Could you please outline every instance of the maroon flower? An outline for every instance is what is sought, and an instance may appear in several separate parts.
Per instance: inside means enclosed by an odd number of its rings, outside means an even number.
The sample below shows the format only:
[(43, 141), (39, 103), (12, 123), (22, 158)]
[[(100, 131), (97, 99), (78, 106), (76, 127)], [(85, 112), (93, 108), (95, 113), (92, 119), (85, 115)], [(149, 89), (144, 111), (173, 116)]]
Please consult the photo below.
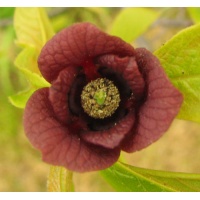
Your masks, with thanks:
[(117, 37), (110, 36), (100, 30), (93, 25), (88, 23), (79, 23), (65, 29), (60, 32), (49, 41), (47, 43), (42, 50), (38, 60), (39, 68), (44, 78), (51, 83), (51, 87), (37, 90), (30, 98), (26, 106), (24, 116), (24, 124), (26, 133), (33, 146), (42, 152), (43, 160), (50, 164), (63, 166), (71, 170), (80, 172), (105, 169), (117, 161), (121, 150), (128, 152), (132, 152), (144, 148), (161, 137), (163, 133), (167, 130), (175, 116), (177, 115), (183, 99), (181, 94), (170, 82), (164, 72), (157, 58), (144, 48), (135, 49)]

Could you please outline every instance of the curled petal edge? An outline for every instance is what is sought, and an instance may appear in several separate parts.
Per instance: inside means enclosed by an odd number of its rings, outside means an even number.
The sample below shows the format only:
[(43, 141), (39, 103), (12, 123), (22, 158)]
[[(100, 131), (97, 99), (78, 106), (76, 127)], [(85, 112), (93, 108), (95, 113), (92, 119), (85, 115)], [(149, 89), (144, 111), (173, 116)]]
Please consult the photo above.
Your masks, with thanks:
[(147, 50), (143, 48), (135, 49), (136, 54), (136, 58), (138, 65), (139, 69), (143, 75), (144, 79), (146, 82), (147, 93), (146, 95), (144, 104), (140, 107), (137, 116), (138, 120), (136, 126), (130, 131), (129, 135), (123, 143), (122, 150), (128, 152), (132, 152), (143, 149), (160, 138), (169, 127), (173, 120), (179, 112), (181, 105), (183, 101), (183, 97), (181, 93), (174, 87), (166, 75), (163, 68), (162, 68), (158, 59), (151, 53)]
[(89, 23), (78, 23), (64, 29), (58, 33), (50, 40), (46, 44), (43, 48), (39, 57), (38, 62), (39, 68), (43, 76), (47, 81), (51, 82), (56, 79), (61, 70), (69, 66), (76, 66), (74, 67), (80, 66), (89, 58), (94, 58), (100, 55), (111, 53), (121, 56), (134, 56), (134, 48), (130, 45), (126, 43), (118, 37), (108, 35), (100, 30), (95, 26)]
[(50, 164), (56, 165), (63, 166), (73, 171), (82, 172), (100, 170), (104, 169), (110, 166), (117, 161), (120, 153), (120, 149), (116, 148), (112, 150), (92, 145), (86, 143), (78, 137), (78, 135), (69, 132), (69, 129), (61, 124), (56, 120), (55, 115), (49, 101), (48, 96), (48, 88), (44, 88), (36, 91), (30, 98), (27, 103), (24, 114), (24, 126), (26, 134), (33, 146), (40, 150), (42, 153), (42, 157), (44, 161)]

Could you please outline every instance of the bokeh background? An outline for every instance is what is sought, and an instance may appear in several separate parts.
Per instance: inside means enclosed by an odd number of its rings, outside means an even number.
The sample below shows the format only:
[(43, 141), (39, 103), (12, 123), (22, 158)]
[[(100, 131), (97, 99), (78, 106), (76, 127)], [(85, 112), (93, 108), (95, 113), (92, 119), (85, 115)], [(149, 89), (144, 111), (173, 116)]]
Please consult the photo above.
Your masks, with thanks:
[[(27, 83), (25, 78), (14, 65), (14, 60), (21, 49), (15, 45), (16, 36), (13, 24), (13, 19), (15, 8), (0, 8), (0, 191), (46, 191), (46, 182), (49, 171), (49, 165), (41, 161), (40, 153), (31, 146), (24, 133), (22, 124), (23, 110), (15, 107), (8, 101), (8, 96), (15, 94), (26, 87)], [(136, 166), (153, 169), (192, 173), (200, 173), (200, 125), (196, 123), (176, 119), (170, 128), (162, 138), (158, 141), (142, 151), (130, 154), (123, 153), (124, 162)], [(145, 47), (153, 52), (157, 49), (179, 31), (198, 22), (188, 8), (148, 8), (156, 11), (160, 13), (158, 18), (151, 24), (145, 32), (136, 39), (132, 44), (136, 47)], [(46, 8), (47, 13), (54, 28), (55, 33), (75, 22), (89, 21), (95, 24), (107, 32), (111, 25), (123, 8)], [(75, 191), (114, 191), (104, 180), (97, 171), (83, 174), (74, 173)]]

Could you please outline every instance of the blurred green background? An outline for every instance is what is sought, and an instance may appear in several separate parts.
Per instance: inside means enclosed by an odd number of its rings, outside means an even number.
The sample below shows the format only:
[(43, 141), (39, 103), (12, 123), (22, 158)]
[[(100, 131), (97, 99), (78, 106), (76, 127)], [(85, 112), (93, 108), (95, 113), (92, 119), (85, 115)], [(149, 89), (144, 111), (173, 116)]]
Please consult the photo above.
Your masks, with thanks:
[[(23, 110), (16, 108), (10, 104), (8, 97), (26, 88), (27, 82), (23, 76), (14, 65), (14, 60), (21, 49), (15, 45), (16, 36), (13, 25), (13, 20), (15, 8), (0, 8), (0, 104), (0, 191), (46, 191), (46, 182), (49, 170), (49, 166), (41, 161), (40, 153), (31, 146), (24, 133), (22, 124)], [(199, 160), (200, 154), (200, 125), (192, 122), (179, 120), (175, 120), (166, 134), (157, 142), (142, 151), (131, 154), (124, 153), (124, 161), (129, 164), (146, 168), (193, 173), (200, 173), (200, 164)], [(148, 10), (152, 10), (158, 13), (158, 17), (132, 44), (136, 47), (145, 47), (153, 52), (180, 30), (196, 23), (200, 22), (200, 12), (199, 8), (190, 9), (186, 8), (148, 8)], [(117, 18), (124, 8), (45, 8), (55, 31), (56, 32), (69, 25), (76, 22), (88, 21), (94, 23), (105, 31), (109, 32)], [(97, 171), (92, 173), (74, 174), (75, 187), (75, 191), (112, 191), (112, 189), (103, 179)], [(137, 15), (138, 19), (142, 17)]]

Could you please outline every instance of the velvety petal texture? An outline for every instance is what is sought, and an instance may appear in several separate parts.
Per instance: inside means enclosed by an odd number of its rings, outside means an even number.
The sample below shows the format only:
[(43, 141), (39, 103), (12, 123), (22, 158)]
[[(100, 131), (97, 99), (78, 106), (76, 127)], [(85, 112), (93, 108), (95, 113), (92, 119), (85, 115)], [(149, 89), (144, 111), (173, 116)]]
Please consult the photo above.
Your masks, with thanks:
[(81, 140), (79, 136), (75, 134), (71, 133), (68, 127), (63, 126), (57, 119), (50, 102), (48, 98), (48, 89), (44, 88), (37, 91), (32, 95), (27, 104), (24, 115), (24, 119), (25, 131), (27, 136), (33, 145), (35, 147), (41, 151), (43, 156), (43, 160), (51, 164), (64, 166), (68, 169), (81, 172), (84, 171), (92, 171), (97, 170), (108, 167), (117, 161), (120, 152), (117, 148), (112, 150), (91, 145), (88, 144)]
[(134, 114), (131, 112), (121, 120), (120, 121), (120, 122), (116, 124), (111, 128), (109, 130), (99, 131), (84, 131), (81, 136), (86, 141), (96, 145), (100, 145), (104, 147), (113, 149), (113, 148), (117, 147), (125, 136), (127, 134), (128, 134), (132, 127), (133, 127), (135, 118)]
[(126, 43), (119, 38), (114, 36), (111, 36), (101, 31), (93, 25), (89, 23), (79, 23), (81, 24), (76, 24), (63, 30), (54, 36), (44, 47), (41, 52), (40, 56), (38, 60), (39, 68), (42, 74), (46, 80), (50, 82), (55, 80), (61, 70), (69, 66), (79, 66), (83, 64), (87, 58), (94, 58), (97, 56), (110, 53), (116, 54), (122, 56), (131, 56), (134, 54), (134, 50), (132, 46)]
[[(111, 36), (103, 32), (93, 25), (89, 23), (77, 23), (63, 30), (57, 34), (44, 46), (38, 59), (39, 68), (45, 79), (51, 83), (51, 87), (37, 90), (30, 98), (27, 103), (24, 114), (24, 123), (25, 133), (34, 147), (41, 151), (43, 160), (48, 163), (54, 165), (63, 166), (73, 171), (81, 172), (101, 170), (111, 166), (118, 160), (121, 150), (128, 152), (133, 152), (146, 147), (160, 138), (169, 127), (172, 121), (177, 115), (182, 103), (183, 98), (179, 91), (171, 84), (160, 64), (158, 59), (154, 55), (144, 48), (135, 49), (129, 44), (117, 37)], [(114, 113), (104, 118), (95, 118), (85, 111), (82, 105), (82, 92), (85, 86), (98, 78), (102, 80), (108, 79), (118, 89), (118, 95), (120, 100)], [(89, 98), (87, 103), (95, 106), (96, 90), (93, 85), (89, 92)], [(115, 97), (112, 96), (112, 90), (104, 95), (108, 102)], [(107, 105), (103, 103), (98, 105), (98, 112), (101, 113), (103, 108)], [(102, 91), (109, 91), (106, 84)]]
[(67, 108), (69, 107), (68, 102), (68, 95), (66, 95), (70, 89), (71, 86), (77, 73), (77, 69), (73, 67), (68, 67), (68, 68), (61, 71), (57, 79), (54, 81), (53, 82), (49, 90), (49, 99), (50, 101), (56, 116), (61, 122), (66, 123), (70, 122), (71, 118), (69, 109)]
[(138, 111), (138, 118), (137, 127), (132, 129), (131, 134), (123, 145), (123, 150), (129, 152), (133, 152), (140, 149), (144, 148), (159, 139), (169, 127), (172, 121), (177, 114), (180, 108), (183, 98), (180, 92), (171, 84), (164, 71), (160, 65), (159, 60), (147, 50), (143, 48), (135, 49), (136, 54), (136, 58), (138, 65), (139, 69), (143, 75), (146, 85), (145, 101)]
[(100, 56), (97, 61), (100, 65), (109, 67), (111, 69), (116, 73), (120, 74), (126, 81), (129, 86), (134, 93), (134, 95), (136, 98), (140, 98), (143, 96), (145, 84), (143, 77), (139, 71), (135, 58), (136, 57), (122, 57), (122, 58), (116, 55), (112, 55), (108, 54), (106, 55)]

